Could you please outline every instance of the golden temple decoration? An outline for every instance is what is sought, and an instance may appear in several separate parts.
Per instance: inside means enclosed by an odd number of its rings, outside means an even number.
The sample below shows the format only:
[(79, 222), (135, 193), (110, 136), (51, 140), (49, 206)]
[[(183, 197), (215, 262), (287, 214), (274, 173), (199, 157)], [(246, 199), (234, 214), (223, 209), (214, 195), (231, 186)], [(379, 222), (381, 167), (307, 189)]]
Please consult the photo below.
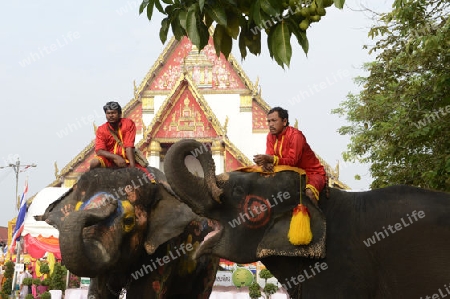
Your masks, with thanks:
[[(195, 131), (197, 127), (201, 127), (204, 132), (204, 125), (202, 121), (201, 122), (201, 118), (200, 114), (197, 114), (197, 121), (196, 118), (196, 113), (190, 105), (190, 100), (186, 97), (184, 100), (184, 107), (179, 111), (180, 115), (180, 116), (176, 123), (176, 129), (179, 131)], [(172, 117), (171, 128), (175, 121), (175, 114), (173, 114)]]
[(190, 75), (194, 80), (197, 84), (198, 88), (208, 88), (212, 87), (212, 79), (213, 75), (212, 72), (213, 64), (204, 53), (203, 51), (199, 51), (195, 45), (192, 45), (191, 51), (183, 60), (183, 64), (182, 68), (184, 73)]
[(339, 179), (339, 160), (338, 160), (336, 165), (335, 170), (336, 179)]
[(154, 96), (149, 94), (146, 90), (145, 92), (143, 92), (141, 97), (142, 101), (142, 109), (143, 113), (154, 113)]
[(147, 148), (148, 152), (152, 154), (159, 154), (162, 150), (161, 146), (159, 141), (153, 140), (152, 140)]
[(251, 112), (252, 110), (252, 101), (253, 97), (250, 95), (240, 95), (240, 112)]
[(56, 179), (59, 177), (58, 172), (59, 174), (58, 164), (57, 166), (57, 161), (55, 161), (54, 164), (54, 174)]
[(295, 119), (295, 123), (293, 127), (297, 129), (298, 129), (298, 119)]
[(64, 179), (64, 181), (63, 186), (69, 188), (73, 187), (73, 185), (77, 182), (78, 178), (79, 177), (68, 177)]
[(228, 114), (225, 119), (224, 125), (223, 127), (224, 133), (226, 136), (227, 132), (227, 128), (229, 119)]
[(223, 145), (225, 145), (220, 141), (222, 140), (214, 140), (212, 143), (211, 148), (212, 154), (223, 154), (225, 149)]

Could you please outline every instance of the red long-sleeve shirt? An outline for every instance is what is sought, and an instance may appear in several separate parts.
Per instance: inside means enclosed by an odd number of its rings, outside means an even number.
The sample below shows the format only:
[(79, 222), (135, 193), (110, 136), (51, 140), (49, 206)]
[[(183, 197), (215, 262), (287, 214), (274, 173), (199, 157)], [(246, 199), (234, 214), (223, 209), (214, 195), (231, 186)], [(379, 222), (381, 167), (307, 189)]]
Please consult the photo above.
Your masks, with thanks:
[(290, 126), (287, 126), (285, 130), (277, 136), (277, 135), (267, 134), (266, 150), (266, 154), (275, 156), (278, 158), (274, 158), (274, 165), (286, 165), (304, 169), (308, 177), (312, 174), (319, 174), (325, 176), (326, 173), (324, 168), (308, 144), (305, 137), (301, 131)]
[(108, 122), (98, 127), (96, 134), (95, 147), (95, 151), (104, 150), (121, 156), (126, 159), (125, 147), (134, 147), (136, 133), (136, 129), (135, 124), (131, 119), (125, 118), (121, 118), (120, 120), (118, 132), (116, 132), (117, 135), (122, 142), (125, 149), (118, 145), (108, 128), (113, 129)]

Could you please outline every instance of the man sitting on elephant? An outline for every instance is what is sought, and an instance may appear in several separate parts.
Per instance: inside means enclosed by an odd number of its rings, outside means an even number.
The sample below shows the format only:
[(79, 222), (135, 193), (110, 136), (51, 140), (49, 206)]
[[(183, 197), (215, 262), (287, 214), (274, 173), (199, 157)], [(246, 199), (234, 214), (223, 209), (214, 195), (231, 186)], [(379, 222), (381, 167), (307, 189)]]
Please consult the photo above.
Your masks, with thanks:
[(267, 136), (266, 151), (266, 155), (255, 155), (253, 160), (257, 165), (262, 166), (263, 170), (271, 172), (276, 165), (286, 165), (300, 168), (305, 170), (307, 176), (306, 195), (312, 199), (319, 200), (319, 194), (326, 184), (326, 173), (324, 168), (308, 144), (304, 135), (301, 131), (289, 125), (288, 116), (288, 111), (280, 107), (274, 107), (268, 112), (267, 121), (270, 131)]
[(95, 143), (95, 149), (96, 155), (90, 162), (90, 169), (98, 167), (128, 167), (126, 166), (134, 167), (138, 165), (135, 161), (134, 152), (134, 147), (136, 132), (136, 127), (134, 122), (130, 119), (126, 118), (122, 118), (122, 109), (119, 103), (110, 101), (106, 103), (103, 107), (106, 116), (107, 122), (97, 128)]

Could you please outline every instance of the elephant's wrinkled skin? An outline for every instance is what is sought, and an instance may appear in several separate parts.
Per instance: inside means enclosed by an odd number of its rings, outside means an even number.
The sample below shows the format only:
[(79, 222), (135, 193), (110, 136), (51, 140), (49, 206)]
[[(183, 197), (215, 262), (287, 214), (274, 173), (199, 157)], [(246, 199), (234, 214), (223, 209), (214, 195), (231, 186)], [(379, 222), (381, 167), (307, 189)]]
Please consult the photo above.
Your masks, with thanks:
[(209, 256), (196, 260), (191, 259), (194, 248), (211, 229), (211, 222), (194, 214), (188, 206), (180, 202), (168, 186), (164, 176), (159, 170), (148, 168), (154, 177), (149, 177), (140, 170), (133, 168), (121, 168), (119, 169), (94, 169), (82, 175), (74, 188), (48, 207), (43, 216), (36, 216), (37, 220), (44, 220), (58, 229), (62, 261), (70, 271), (79, 276), (93, 277), (89, 292), (90, 298), (118, 298), (123, 287), (127, 290), (127, 298), (207, 298), (211, 291), (218, 265), (218, 258)]
[[(326, 251), (303, 250), (306, 246), (294, 246), (289, 243), (287, 237), (292, 210), (299, 203), (299, 174), (290, 171), (267, 175), (256, 173), (233, 172), (214, 176), (214, 163), (209, 152), (200, 154), (194, 150), (204, 146), (192, 140), (183, 140), (173, 145), (166, 155), (165, 171), (168, 181), (180, 197), (198, 214), (220, 222), (216, 229), (198, 249), (198, 254), (209, 253), (237, 262), (246, 263), (261, 260), (286, 288), (292, 298), (418, 298), (446, 292), (450, 279), (450, 194), (405, 186), (396, 186), (365, 192), (348, 192), (332, 188), (328, 198), (322, 194), (318, 203), (326, 218), (326, 230), (322, 222), (321, 215), (314, 205), (303, 195), (304, 201), (311, 213), (313, 236), (313, 242), (326, 231)], [(184, 166), (185, 157), (194, 154), (203, 167), (204, 177), (195, 177)], [(253, 216), (244, 216), (245, 211), (253, 211)], [(262, 209), (261, 202), (267, 202), (267, 209)], [(281, 196), (287, 192), (289, 198)], [(316, 228), (323, 226), (322, 232)]]

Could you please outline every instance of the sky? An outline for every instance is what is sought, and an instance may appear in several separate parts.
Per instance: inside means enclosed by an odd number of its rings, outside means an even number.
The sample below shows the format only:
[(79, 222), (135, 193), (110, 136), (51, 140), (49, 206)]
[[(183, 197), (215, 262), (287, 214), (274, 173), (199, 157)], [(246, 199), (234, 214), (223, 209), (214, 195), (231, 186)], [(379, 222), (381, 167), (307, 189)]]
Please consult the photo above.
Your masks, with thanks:
[[(37, 0), (9, 0), (0, 2), (0, 91), (2, 139), (0, 153), (0, 226), (7, 226), (7, 222), (17, 215), (15, 200), (16, 175), (14, 169), (7, 166), (19, 160), (22, 165), (38, 165), (19, 172), (18, 187), (21, 195), (27, 177), (30, 197), (54, 181), (55, 161), (61, 171), (94, 137), (93, 121), (98, 126), (106, 121), (101, 107), (108, 101), (115, 100), (124, 105), (133, 98), (133, 81), (138, 86), (165, 47), (158, 38), (162, 15), (156, 12), (153, 21), (148, 21), (145, 14), (138, 16), (139, 0), (97, 0), (92, 2)], [(327, 9), (327, 15), (307, 31), (311, 49), (306, 56), (293, 37), (293, 55), (290, 67), (284, 70), (269, 58), (264, 39), (261, 54), (241, 60), (236, 42), (232, 52), (250, 79), (254, 82), (259, 78), (263, 99), (271, 106), (281, 106), (288, 110), (291, 124), (297, 119), (312, 149), (334, 167), (340, 160), (340, 180), (355, 190), (367, 190), (371, 182), (368, 165), (344, 162), (342, 156), (349, 142), (349, 137), (339, 135), (338, 128), (347, 124), (344, 118), (331, 114), (331, 110), (338, 107), (349, 92), (356, 93), (361, 89), (352, 81), (356, 76), (365, 75), (362, 64), (373, 60), (363, 48), (364, 44), (374, 44), (366, 35), (374, 20), (361, 8), (366, 7), (378, 12), (389, 11), (393, 0), (347, 0), (343, 11), (333, 7)], [(355, 175), (360, 175), (362, 180), (355, 180)]]

